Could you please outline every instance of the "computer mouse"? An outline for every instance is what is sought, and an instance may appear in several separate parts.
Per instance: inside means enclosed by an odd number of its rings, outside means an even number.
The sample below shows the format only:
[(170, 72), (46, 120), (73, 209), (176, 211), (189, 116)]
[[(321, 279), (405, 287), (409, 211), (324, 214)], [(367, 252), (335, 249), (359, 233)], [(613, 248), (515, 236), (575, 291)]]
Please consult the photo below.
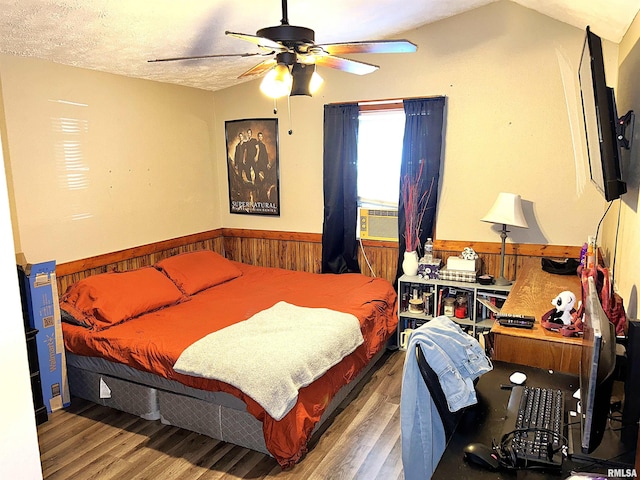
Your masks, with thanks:
[(517, 385), (521, 385), (525, 382), (527, 378), (525, 374), (521, 372), (514, 372), (510, 377), (510, 381), (515, 384)]
[(497, 470), (500, 466), (497, 455), (492, 448), (484, 444), (478, 443), (471, 443), (464, 448), (464, 459), (469, 462), (490, 470)]

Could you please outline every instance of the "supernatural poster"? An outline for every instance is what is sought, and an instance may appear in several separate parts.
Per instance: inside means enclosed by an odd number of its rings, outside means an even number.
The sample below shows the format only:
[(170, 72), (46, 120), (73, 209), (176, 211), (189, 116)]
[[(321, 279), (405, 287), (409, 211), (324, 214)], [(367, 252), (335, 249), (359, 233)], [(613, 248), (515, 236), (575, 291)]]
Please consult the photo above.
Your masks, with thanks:
[(279, 196), (279, 164), (278, 141), (278, 119), (246, 119), (225, 121), (230, 213), (266, 215), (280, 216)]

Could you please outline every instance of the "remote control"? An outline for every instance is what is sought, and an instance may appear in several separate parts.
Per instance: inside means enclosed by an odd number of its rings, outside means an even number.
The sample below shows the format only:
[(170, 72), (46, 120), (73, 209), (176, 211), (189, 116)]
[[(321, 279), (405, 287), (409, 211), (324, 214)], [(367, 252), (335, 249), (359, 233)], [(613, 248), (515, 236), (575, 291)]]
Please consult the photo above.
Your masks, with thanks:
[(525, 328), (532, 329), (535, 321), (535, 317), (531, 316), (523, 315), (498, 315), (497, 319), (500, 325), (507, 327)]
[(498, 319), (504, 318), (505, 319), (509, 319), (526, 320), (531, 322), (535, 322), (535, 317), (530, 315), (516, 314), (507, 314), (500, 313), (496, 315)]
[(530, 321), (525, 320), (513, 319), (508, 319), (502, 318), (497, 320), (501, 326), (510, 327), (522, 328), (533, 329), (534, 323)]

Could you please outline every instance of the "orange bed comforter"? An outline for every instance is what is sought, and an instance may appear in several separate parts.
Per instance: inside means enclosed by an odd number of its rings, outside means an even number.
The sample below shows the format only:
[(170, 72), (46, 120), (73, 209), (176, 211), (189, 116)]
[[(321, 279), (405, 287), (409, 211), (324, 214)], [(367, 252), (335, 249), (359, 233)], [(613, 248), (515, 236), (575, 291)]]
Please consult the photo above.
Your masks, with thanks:
[[(388, 281), (357, 274), (318, 274), (252, 266), (234, 262), (242, 272), (242, 276), (192, 295), (189, 300), (142, 315), (106, 329), (97, 331), (63, 322), (64, 341), (67, 350), (78, 355), (95, 356), (168, 378), (194, 388), (212, 391), (223, 391), (234, 395), (246, 403), (248, 412), (262, 422), (266, 447), (283, 468), (293, 465), (306, 453), (308, 440), (314, 427), (337, 391), (352, 380), (385, 345), (397, 326), (396, 294)], [(364, 343), (316, 381), (300, 390), (297, 403), (280, 421), (271, 418), (257, 402), (234, 387), (219, 381), (179, 374), (173, 370), (173, 365), (185, 348), (210, 333), (249, 318), (256, 313), (272, 306), (279, 301), (307, 307), (323, 307), (355, 315), (360, 320)]]

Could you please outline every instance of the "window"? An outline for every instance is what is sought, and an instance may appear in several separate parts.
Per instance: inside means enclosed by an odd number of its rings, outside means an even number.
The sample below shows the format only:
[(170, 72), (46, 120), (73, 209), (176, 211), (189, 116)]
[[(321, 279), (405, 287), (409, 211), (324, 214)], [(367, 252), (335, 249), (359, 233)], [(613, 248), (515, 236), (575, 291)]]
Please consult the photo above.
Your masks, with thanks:
[(358, 202), (360, 206), (372, 208), (385, 208), (394, 209), (398, 208), (400, 170), (405, 118), (405, 114), (401, 103), (381, 105), (361, 106), (359, 118), (358, 143), (358, 186)]

